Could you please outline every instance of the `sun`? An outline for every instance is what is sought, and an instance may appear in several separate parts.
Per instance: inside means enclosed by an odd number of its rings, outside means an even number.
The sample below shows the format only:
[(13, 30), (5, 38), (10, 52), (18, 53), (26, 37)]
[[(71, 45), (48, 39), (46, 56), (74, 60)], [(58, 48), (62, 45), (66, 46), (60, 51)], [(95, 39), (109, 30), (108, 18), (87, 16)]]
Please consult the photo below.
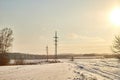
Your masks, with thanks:
[(120, 7), (116, 7), (118, 8), (113, 9), (110, 15), (110, 19), (112, 23), (113, 24), (120, 27)]

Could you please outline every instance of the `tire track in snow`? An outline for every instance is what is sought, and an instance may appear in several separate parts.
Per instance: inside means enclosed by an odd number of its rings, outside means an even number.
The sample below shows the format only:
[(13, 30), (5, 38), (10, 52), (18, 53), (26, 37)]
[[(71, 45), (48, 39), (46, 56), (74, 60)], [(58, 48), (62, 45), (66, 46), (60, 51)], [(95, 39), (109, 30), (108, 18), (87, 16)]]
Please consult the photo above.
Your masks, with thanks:
[(88, 65), (78, 64), (80, 63), (75, 63), (73, 64), (77, 65), (78, 68), (81, 68), (92, 73), (94, 73), (106, 78), (110, 79), (111, 80), (115, 80), (115, 79), (119, 80), (120, 78), (120, 76), (115, 74), (104, 71), (98, 69), (92, 68), (91, 69)]

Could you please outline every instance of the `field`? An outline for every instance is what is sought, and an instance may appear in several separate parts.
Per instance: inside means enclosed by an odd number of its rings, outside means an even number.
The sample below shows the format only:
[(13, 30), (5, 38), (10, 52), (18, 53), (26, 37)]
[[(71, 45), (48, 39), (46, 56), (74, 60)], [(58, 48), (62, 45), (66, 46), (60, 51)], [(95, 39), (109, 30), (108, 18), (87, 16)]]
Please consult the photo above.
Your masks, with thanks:
[(0, 80), (120, 80), (120, 64), (117, 59), (76, 59), (73, 61), (71, 61), (67, 59), (66, 60), (60, 59), (61, 63), (49, 63), (33, 65), (25, 65), (9, 66), (1, 66), (0, 69)]

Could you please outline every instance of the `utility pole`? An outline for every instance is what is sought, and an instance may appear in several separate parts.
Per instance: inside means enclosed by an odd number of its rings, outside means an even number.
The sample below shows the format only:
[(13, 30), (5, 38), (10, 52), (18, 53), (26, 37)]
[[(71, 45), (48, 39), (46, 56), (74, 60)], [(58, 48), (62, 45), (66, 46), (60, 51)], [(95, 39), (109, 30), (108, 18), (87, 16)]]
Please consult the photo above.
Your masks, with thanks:
[(46, 46), (46, 50), (47, 56), (47, 63), (48, 61), (48, 46)]
[(57, 44), (58, 40), (56, 39), (58, 39), (57, 34), (57, 32), (55, 32), (55, 38), (54, 36), (55, 40), (55, 61), (57, 61)]

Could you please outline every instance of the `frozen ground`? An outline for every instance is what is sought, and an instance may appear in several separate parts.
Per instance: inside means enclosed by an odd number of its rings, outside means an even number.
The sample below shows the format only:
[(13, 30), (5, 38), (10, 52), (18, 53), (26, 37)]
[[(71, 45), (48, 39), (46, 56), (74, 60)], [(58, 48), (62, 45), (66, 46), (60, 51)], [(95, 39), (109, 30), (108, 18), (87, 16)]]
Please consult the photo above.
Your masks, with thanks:
[(75, 64), (74, 71), (74, 72), (76, 75), (73, 80), (120, 80), (120, 63), (118, 63), (118, 60), (114, 59), (84, 59), (82, 60), (76, 60), (73, 62), (71, 63), (74, 64)]
[(32, 65), (26, 65), (10, 66), (0, 66), (0, 80), (120, 80), (120, 63), (115, 59), (78, 59), (72, 62), (68, 60), (62, 60), (61, 59), (62, 63), (44, 64)]

